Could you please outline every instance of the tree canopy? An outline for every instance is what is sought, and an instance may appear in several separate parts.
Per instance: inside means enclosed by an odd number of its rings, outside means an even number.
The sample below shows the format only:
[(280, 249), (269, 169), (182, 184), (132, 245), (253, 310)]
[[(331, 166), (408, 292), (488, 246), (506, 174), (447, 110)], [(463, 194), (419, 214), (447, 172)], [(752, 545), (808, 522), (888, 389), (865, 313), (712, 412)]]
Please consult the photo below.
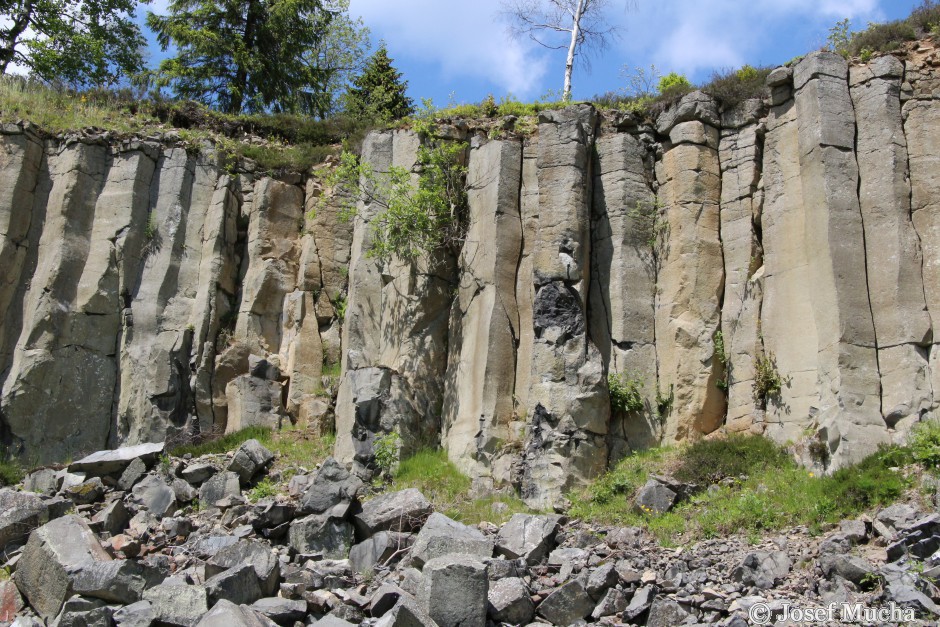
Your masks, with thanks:
[(6, 73), (12, 64), (23, 66), (45, 81), (66, 83), (74, 87), (107, 86), (114, 84), (123, 76), (135, 74), (143, 69), (142, 49), (146, 43), (132, 17), (138, 0), (0, 0), (0, 15), (3, 25), (0, 29), (0, 72)]
[(147, 22), (164, 50), (175, 45), (177, 55), (162, 62), (155, 73), (156, 85), (170, 87), (181, 97), (195, 100), (229, 113), (266, 111), (316, 113), (328, 110), (328, 85), (335, 75), (318, 63), (332, 22), (341, 11), (322, 0), (170, 0), (168, 16), (148, 13)]
[(355, 117), (390, 121), (408, 116), (414, 112), (413, 101), (406, 95), (407, 81), (402, 80), (402, 74), (393, 67), (393, 60), (388, 56), (387, 47), (383, 43), (370, 58), (361, 74), (353, 79), (353, 84), (343, 98), (346, 112)]
[(360, 18), (349, 17), (349, 0), (333, 0), (331, 8), (333, 15), (325, 36), (307, 55), (310, 63), (324, 72), (325, 78), (323, 97), (316, 101), (319, 106), (309, 113), (324, 118), (336, 112), (341, 105), (340, 97), (349, 87), (354, 77), (363, 71), (369, 57), (367, 53), (370, 47), (370, 32)]

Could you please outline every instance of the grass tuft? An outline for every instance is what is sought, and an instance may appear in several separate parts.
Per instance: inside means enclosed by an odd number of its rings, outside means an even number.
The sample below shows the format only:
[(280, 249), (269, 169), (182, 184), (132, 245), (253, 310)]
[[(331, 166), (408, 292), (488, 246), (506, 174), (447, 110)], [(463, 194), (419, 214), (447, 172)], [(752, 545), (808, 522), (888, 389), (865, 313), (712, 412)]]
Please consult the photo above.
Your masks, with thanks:
[[(153, 134), (175, 129), (183, 140), (199, 147), (206, 139), (232, 155), (253, 160), (262, 171), (275, 173), (285, 171), (305, 171), (339, 151), (339, 145), (344, 142), (355, 147), (376, 124), (341, 116), (325, 120), (316, 120), (305, 116), (284, 114), (264, 115), (229, 115), (220, 113), (194, 102), (145, 99), (129, 90), (94, 90), (78, 92), (11, 75), (0, 76), (0, 122), (28, 120), (44, 132), (56, 134), (94, 128), (123, 136)], [(262, 138), (267, 143), (259, 144), (242, 141), (247, 134)]]
[(255, 426), (246, 428), (236, 432), (217, 436), (209, 436), (204, 440), (174, 447), (168, 450), (172, 456), (181, 457), (188, 454), (196, 457), (213, 454), (223, 454), (235, 449), (244, 442), (254, 438), (266, 446), (272, 439), (272, 429), (264, 427)]
[(0, 457), (0, 486), (11, 486), (20, 483), (23, 479), (25, 475), (24, 470), (18, 462)]
[(769, 439), (762, 437), (736, 434), (723, 439), (702, 440), (685, 449), (680, 462), (674, 473), (675, 477), (681, 481), (702, 485), (709, 485), (717, 483), (727, 478), (735, 478), (786, 466), (790, 460), (789, 455)]
[(767, 67), (755, 67), (746, 65), (736, 70), (715, 71), (712, 75), (711, 81), (702, 87), (703, 91), (714, 97), (726, 109), (732, 108), (743, 101), (755, 98), (761, 98), (765, 91), (765, 80), (773, 68)]
[(434, 506), (435, 511), (439, 511), (451, 518), (468, 525), (474, 525), (484, 521), (500, 524), (504, 523), (515, 513), (532, 511), (517, 497), (510, 495), (496, 494), (481, 498), (473, 498), (470, 494), (471, 480), (459, 471), (455, 465), (448, 459), (445, 451), (441, 450), (424, 449), (409, 458), (401, 461), (389, 490), (394, 491), (409, 488), (416, 488), (422, 492)]
[[(606, 524), (639, 526), (645, 528), (666, 546), (675, 546), (705, 538), (741, 533), (754, 536), (763, 532), (803, 525), (816, 532), (845, 518), (854, 517), (871, 508), (888, 504), (903, 496), (913, 481), (899, 468), (914, 460), (910, 449), (893, 446), (882, 449), (856, 466), (820, 477), (798, 465), (780, 448), (760, 436), (738, 436), (731, 439), (704, 441), (682, 449), (661, 448), (639, 453), (625, 459), (591, 486), (570, 494), (573, 516)], [(643, 514), (633, 511), (633, 497), (651, 474), (671, 474), (686, 481), (695, 480), (711, 486), (665, 514)], [(739, 478), (735, 483), (717, 483), (729, 477)]]

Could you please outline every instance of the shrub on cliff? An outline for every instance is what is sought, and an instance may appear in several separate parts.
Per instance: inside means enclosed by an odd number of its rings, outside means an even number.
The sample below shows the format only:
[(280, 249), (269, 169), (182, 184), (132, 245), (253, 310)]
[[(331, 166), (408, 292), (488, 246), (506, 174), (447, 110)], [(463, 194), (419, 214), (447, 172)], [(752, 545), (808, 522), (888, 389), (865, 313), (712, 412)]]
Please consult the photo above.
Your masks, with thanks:
[(449, 141), (436, 137), (435, 110), (427, 100), (422, 115), (413, 120), (413, 129), (422, 139), (416, 155), (417, 185), (413, 180), (411, 169), (392, 165), (386, 173), (377, 171), (348, 150), (342, 154), (339, 167), (330, 172), (326, 180), (327, 186), (336, 189), (358, 190), (356, 193), (338, 195), (343, 202), (342, 215), (348, 219), (354, 217), (359, 199), (379, 207), (379, 211), (370, 221), (372, 245), (367, 255), (385, 262), (396, 256), (407, 263), (445, 248), (456, 255), (462, 242), (466, 226), (467, 192), (465, 186), (467, 168), (463, 163), (463, 155), (467, 147), (466, 142)]
[(940, 27), (940, 3), (936, 0), (924, 0), (905, 18), (883, 23), (869, 23), (865, 30), (852, 32), (849, 19), (842, 20), (830, 29), (828, 39), (828, 48), (847, 58), (861, 55), (864, 61), (875, 52), (888, 52), (898, 49), (902, 44), (936, 32)]
[(745, 65), (737, 70), (727, 70), (713, 72), (711, 81), (701, 89), (715, 98), (725, 108), (730, 108), (748, 99), (759, 98), (765, 93), (765, 79), (772, 69), (767, 67), (756, 67)]

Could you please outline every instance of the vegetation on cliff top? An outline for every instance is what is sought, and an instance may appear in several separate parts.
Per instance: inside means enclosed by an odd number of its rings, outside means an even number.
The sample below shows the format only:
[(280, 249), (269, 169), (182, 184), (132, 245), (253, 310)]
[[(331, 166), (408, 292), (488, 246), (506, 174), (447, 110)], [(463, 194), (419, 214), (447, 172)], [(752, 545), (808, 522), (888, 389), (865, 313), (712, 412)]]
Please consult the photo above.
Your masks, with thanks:
[(890, 52), (898, 49), (904, 43), (931, 35), (936, 36), (940, 35), (940, 3), (936, 0), (924, 0), (908, 17), (883, 23), (869, 23), (864, 30), (852, 31), (850, 21), (846, 19), (839, 22), (829, 30), (828, 43), (829, 49), (847, 58), (860, 57), (863, 62), (867, 62), (871, 55), (878, 52)]

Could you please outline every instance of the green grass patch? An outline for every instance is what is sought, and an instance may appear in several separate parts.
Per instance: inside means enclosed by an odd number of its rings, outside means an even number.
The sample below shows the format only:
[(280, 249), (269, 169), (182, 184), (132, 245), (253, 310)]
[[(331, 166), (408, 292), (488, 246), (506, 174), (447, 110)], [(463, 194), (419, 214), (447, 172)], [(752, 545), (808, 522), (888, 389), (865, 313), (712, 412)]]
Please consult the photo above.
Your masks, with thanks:
[[(569, 495), (573, 505), (570, 515), (604, 524), (637, 526), (645, 528), (666, 546), (677, 546), (702, 539), (742, 533), (755, 538), (764, 532), (804, 525), (816, 533), (826, 526), (899, 499), (912, 485), (912, 480), (900, 469), (914, 459), (909, 449), (894, 446), (882, 449), (856, 466), (820, 477), (795, 463), (785, 451), (760, 436), (739, 436), (721, 440), (703, 441), (681, 449), (655, 449), (630, 456), (590, 486)], [(651, 474), (665, 474), (711, 486), (669, 512), (659, 515), (633, 511), (633, 497)], [(737, 478), (735, 482), (717, 483), (729, 477)]]
[(762, 97), (766, 89), (765, 84), (766, 78), (773, 68), (767, 67), (755, 67), (746, 65), (736, 70), (717, 71), (713, 73), (711, 81), (703, 86), (702, 90), (715, 98), (726, 108), (731, 108), (745, 100)]
[(20, 483), (23, 479), (25, 474), (22, 466), (17, 462), (0, 458), (0, 486), (11, 486)]
[(278, 466), (299, 465), (310, 467), (322, 461), (331, 454), (335, 441), (335, 435), (329, 434), (323, 436), (292, 426), (286, 426), (279, 431), (274, 431), (269, 428), (256, 426), (246, 428), (236, 432), (206, 439), (200, 442), (178, 446), (170, 449), (170, 454), (179, 457), (189, 453), (194, 457), (213, 454), (222, 454), (234, 450), (246, 440), (254, 439), (279, 456)]
[(248, 491), (248, 498), (250, 502), (254, 503), (262, 499), (274, 496), (278, 493), (278, 486), (269, 477), (265, 477)]
[(940, 422), (934, 421), (927, 421), (914, 426), (910, 438), (910, 448), (914, 460), (921, 464), (929, 471), (935, 474), (940, 474)]
[(453, 519), (468, 525), (474, 525), (484, 521), (500, 524), (506, 521), (515, 513), (532, 511), (518, 498), (510, 495), (496, 494), (481, 498), (470, 497), (471, 480), (459, 471), (455, 465), (448, 459), (445, 451), (441, 450), (424, 449), (409, 458), (401, 461), (388, 491), (394, 491), (417, 487), (433, 505), (434, 509)]
[(266, 446), (270, 443), (273, 434), (270, 428), (256, 426), (246, 428), (239, 431), (218, 436), (209, 436), (200, 441), (181, 445), (168, 449), (171, 455), (179, 457), (189, 454), (196, 457), (213, 454), (222, 454), (235, 449), (244, 442), (254, 438)]
[(738, 434), (722, 439), (703, 440), (685, 449), (673, 476), (681, 481), (702, 485), (710, 485), (726, 479), (785, 467), (792, 462), (787, 453), (767, 438)]
[[(0, 122), (27, 120), (46, 132), (56, 134), (94, 127), (125, 136), (136, 134), (143, 135), (175, 129), (180, 132), (180, 138), (198, 146), (204, 140), (213, 141), (219, 150), (255, 161), (260, 169), (267, 172), (294, 171), (303, 172), (337, 152), (341, 142), (356, 148), (368, 131), (376, 127), (374, 123), (342, 116), (321, 120), (291, 114), (255, 115), (226, 115), (193, 102), (146, 99), (130, 90), (92, 90), (80, 92), (50, 86), (16, 76), (0, 76)], [(259, 136), (268, 143), (261, 145), (240, 141), (246, 135)]]

